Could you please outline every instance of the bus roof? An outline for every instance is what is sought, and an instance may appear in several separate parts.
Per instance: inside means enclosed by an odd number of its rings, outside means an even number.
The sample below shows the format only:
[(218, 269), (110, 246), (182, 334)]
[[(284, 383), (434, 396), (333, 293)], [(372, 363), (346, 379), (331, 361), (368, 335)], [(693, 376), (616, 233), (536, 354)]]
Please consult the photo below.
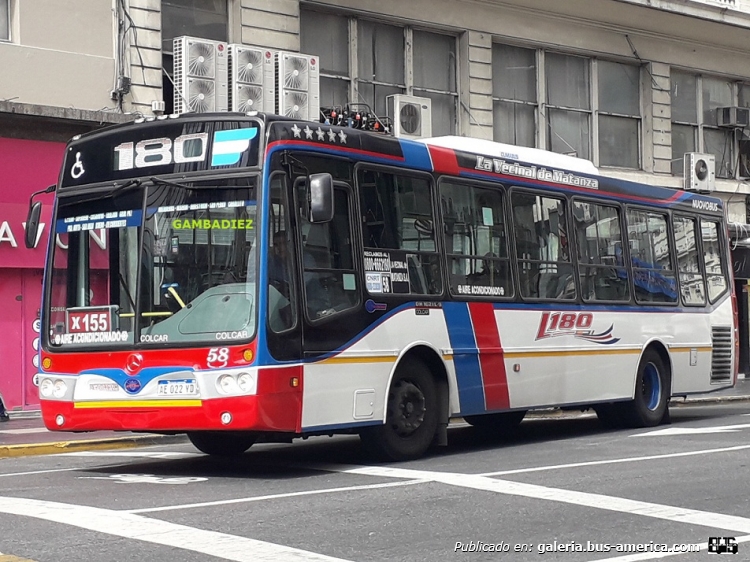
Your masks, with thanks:
[(442, 136), (415, 140), (431, 146), (435, 146), (480, 154), (497, 158), (507, 158), (528, 163), (554, 167), (582, 173), (599, 175), (599, 171), (591, 161), (584, 159), (539, 149), (506, 144), (488, 140), (457, 136)]

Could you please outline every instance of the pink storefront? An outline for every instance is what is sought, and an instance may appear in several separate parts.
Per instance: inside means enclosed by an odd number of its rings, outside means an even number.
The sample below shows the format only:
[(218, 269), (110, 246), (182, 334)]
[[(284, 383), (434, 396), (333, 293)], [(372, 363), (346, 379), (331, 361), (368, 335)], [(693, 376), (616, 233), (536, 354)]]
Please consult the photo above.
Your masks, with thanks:
[(42, 276), (52, 208), (52, 196), (46, 195), (39, 199), (44, 202), (40, 239), (36, 249), (26, 249), (24, 242), (24, 232), (29, 196), (51, 184), (56, 183), (65, 147), (64, 143), (0, 138), (0, 335), (0, 393), (8, 410), (33, 410), (39, 407), (37, 389), (32, 382), (36, 369), (39, 340), (39, 314), (42, 289)]

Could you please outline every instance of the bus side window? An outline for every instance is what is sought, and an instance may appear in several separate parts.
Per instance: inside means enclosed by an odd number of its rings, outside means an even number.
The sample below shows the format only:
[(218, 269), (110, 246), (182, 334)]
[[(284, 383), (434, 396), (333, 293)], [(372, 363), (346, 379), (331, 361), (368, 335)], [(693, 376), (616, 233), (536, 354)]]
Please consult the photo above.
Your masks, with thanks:
[(282, 181), (278, 178), (274, 178), (271, 185), (268, 227), (270, 244), (268, 255), (268, 320), (270, 328), (275, 332), (282, 332), (293, 327), (296, 322), (296, 314), (292, 251), (293, 245), (288, 215), (288, 207)]
[[(365, 250), (384, 250), (392, 260), (405, 263), (408, 281), (392, 283), (385, 281), (371, 285), (371, 292), (378, 294), (386, 293), (403, 294), (442, 294), (442, 286), (434, 225), (434, 212), (431, 193), (432, 185), (428, 179), (409, 175), (398, 175), (384, 171), (359, 170), (357, 184), (361, 210), (361, 225)], [(404, 273), (402, 263), (398, 273)]]
[(445, 180), (440, 182), (440, 198), (444, 224), (444, 239), (450, 275), (450, 290), (456, 296), (500, 297), (513, 297), (503, 200), (501, 189), (481, 187), (452, 180)]
[(704, 262), (708, 287), (708, 293), (709, 301), (713, 303), (727, 290), (728, 284), (725, 272), (723, 252), (721, 250), (721, 245), (720, 231), (718, 223), (701, 219), (701, 231), (703, 246)]
[(584, 301), (614, 301), (625, 302), (630, 300), (629, 279), (628, 272), (623, 260), (623, 245), (621, 223), (617, 207), (584, 202), (573, 201), (573, 214), (578, 253), (579, 278)]
[(641, 303), (663, 303), (668, 304), (677, 303), (678, 299), (676, 277), (674, 269), (674, 260), (669, 245), (669, 236), (668, 231), (669, 223), (664, 215), (635, 209), (627, 209), (627, 223), (636, 300)]
[(533, 299), (572, 300), (576, 298), (575, 279), (571, 262), (565, 206), (564, 200), (517, 191), (513, 191), (512, 196), (513, 217), (521, 297)]

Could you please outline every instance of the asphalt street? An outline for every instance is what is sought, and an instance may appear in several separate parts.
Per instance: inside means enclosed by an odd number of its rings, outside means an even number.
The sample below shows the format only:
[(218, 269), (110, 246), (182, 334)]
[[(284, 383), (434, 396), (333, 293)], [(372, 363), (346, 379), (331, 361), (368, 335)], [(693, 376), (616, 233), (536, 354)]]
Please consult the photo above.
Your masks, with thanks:
[(25, 559), (40, 562), (119, 560), (247, 560), (302, 561), (501, 560), (618, 561), (670, 559), (692, 561), (717, 559), (707, 552), (709, 537), (719, 537), (738, 548), (731, 560), (750, 560), (750, 523), (747, 500), (750, 401), (736, 392), (728, 396), (700, 397), (672, 407), (672, 424), (641, 430), (604, 430), (594, 416), (548, 413), (527, 418), (513, 436), (492, 436), (458, 422), (449, 429), (449, 445), (414, 463), (374, 464), (362, 453), (357, 437), (316, 438), (287, 445), (257, 445), (238, 460), (215, 459), (198, 454), (187, 442), (131, 442), (128, 449), (81, 449), (61, 454), (24, 455), (0, 459), (0, 553), (0, 562)]

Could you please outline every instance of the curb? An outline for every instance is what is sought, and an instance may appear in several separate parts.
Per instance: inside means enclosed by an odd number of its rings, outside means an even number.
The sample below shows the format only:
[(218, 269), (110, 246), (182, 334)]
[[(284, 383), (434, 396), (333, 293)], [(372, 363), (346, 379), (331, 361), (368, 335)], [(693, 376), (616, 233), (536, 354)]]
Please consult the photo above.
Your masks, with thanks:
[(729, 395), (727, 396), (699, 397), (691, 397), (683, 399), (673, 400), (670, 401), (670, 405), (679, 406), (688, 406), (692, 404), (723, 403), (721, 402), (743, 402), (750, 401), (750, 395)]
[(73, 452), (99, 450), (125, 449), (151, 445), (181, 443), (186, 441), (185, 435), (148, 435), (146, 436), (120, 437), (112, 438), (39, 443), (6, 445), (0, 445), (0, 459), (27, 456), (40, 455), (61, 454)]

